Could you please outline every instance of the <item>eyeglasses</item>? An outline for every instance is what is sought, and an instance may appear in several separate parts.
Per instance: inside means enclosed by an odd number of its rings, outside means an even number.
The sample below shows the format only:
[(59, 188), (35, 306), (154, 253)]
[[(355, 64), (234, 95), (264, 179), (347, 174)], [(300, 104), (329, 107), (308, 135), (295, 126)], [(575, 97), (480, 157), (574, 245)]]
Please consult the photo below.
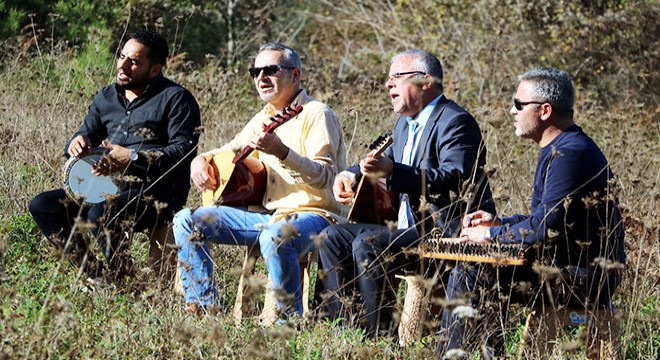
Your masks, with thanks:
[(290, 67), (278, 65), (267, 65), (269, 66), (259, 67), (252, 67), (248, 69), (249, 73), (253, 78), (257, 78), (263, 70), (264, 76), (272, 76), (279, 72), (282, 69), (286, 69), (290, 70), (294, 69), (294, 67)]
[(514, 106), (518, 111), (522, 110), (524, 106), (531, 104), (544, 104), (548, 102), (546, 101), (528, 101), (524, 102), (519, 100), (519, 99), (513, 98)]
[(422, 71), (409, 71), (407, 72), (398, 72), (391, 74), (393, 75), (388, 76), (388, 81), (393, 81), (396, 79), (400, 79), (402, 76), (407, 75), (413, 75), (411, 74), (420, 75), (427, 75), (427, 73)]

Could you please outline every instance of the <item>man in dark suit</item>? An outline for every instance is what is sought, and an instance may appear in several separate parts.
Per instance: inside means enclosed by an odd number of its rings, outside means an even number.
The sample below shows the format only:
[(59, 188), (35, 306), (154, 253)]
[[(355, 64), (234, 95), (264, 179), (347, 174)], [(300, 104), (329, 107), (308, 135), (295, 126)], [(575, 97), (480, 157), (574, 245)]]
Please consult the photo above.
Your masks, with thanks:
[(405, 256), (404, 250), (416, 247), (424, 234), (435, 227), (443, 231), (444, 236), (450, 237), (458, 234), (461, 216), (472, 209), (495, 210), (489, 185), (483, 171), (486, 153), (477, 121), (465, 110), (444, 96), (442, 84), (443, 73), (440, 61), (432, 54), (419, 50), (409, 50), (395, 56), (391, 61), (389, 76), (386, 83), (394, 110), (400, 116), (395, 124), (393, 145), (378, 157), (371, 153), (358, 164), (337, 175), (333, 188), (336, 200), (343, 204), (349, 203), (353, 194), (352, 186), (360, 176), (385, 179), (388, 190), (399, 195), (398, 227), (394, 230), (383, 225), (365, 224), (345, 224), (331, 226), (324, 231), (325, 238), (320, 248), (319, 259), (324, 292), (317, 299), (324, 298), (321, 305), (322, 315), (331, 319), (343, 316), (340, 296), (352, 293), (351, 288), (356, 287), (360, 294), (361, 313), (360, 322), (370, 336), (377, 335), (380, 330), (387, 330), (391, 324), (395, 290), (390, 282), (395, 272), (413, 267), (418, 263), (416, 255)]

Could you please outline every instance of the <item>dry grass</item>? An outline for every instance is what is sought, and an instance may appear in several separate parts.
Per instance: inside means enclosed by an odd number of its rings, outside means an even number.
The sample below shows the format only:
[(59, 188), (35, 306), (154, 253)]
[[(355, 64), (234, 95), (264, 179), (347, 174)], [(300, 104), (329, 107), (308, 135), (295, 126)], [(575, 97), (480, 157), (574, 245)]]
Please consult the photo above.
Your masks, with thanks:
[[(59, 186), (64, 141), (76, 130), (96, 89), (113, 80), (113, 68), (56, 50), (26, 63), (3, 58), (0, 86), (0, 295), (3, 304), (0, 316), (0, 358), (90, 357), (173, 358), (260, 357), (265, 358), (424, 358), (432, 355), (435, 338), (429, 335), (410, 349), (399, 349), (391, 337), (372, 342), (362, 340), (360, 331), (332, 324), (301, 321), (297, 328), (260, 329), (253, 321), (237, 328), (232, 325), (229, 311), (242, 258), (236, 249), (215, 248), (218, 287), (224, 290), (223, 307), (217, 316), (195, 317), (186, 313), (179, 297), (146, 270), (146, 243), (134, 243), (138, 272), (131, 290), (104, 288), (90, 292), (74, 269), (57, 259), (26, 213), (29, 200), (40, 191)], [(454, 20), (430, 25), (427, 19), (415, 15), (432, 9), (423, 2), (399, 2), (395, 5), (342, 1), (335, 3), (322, 1), (296, 13), (312, 24), (296, 34), (284, 29), (276, 38), (287, 39), (303, 53), (306, 70), (303, 80), (311, 94), (332, 106), (342, 121), (349, 148), (349, 164), (365, 153), (364, 145), (394, 124), (383, 83), (391, 54), (408, 47), (421, 47), (441, 54), (446, 68), (446, 93), (475, 114), (481, 126), (488, 149), (489, 166), (494, 172), (491, 181), (499, 213), (527, 212), (538, 147), (515, 137), (508, 112), (515, 79), (513, 75), (544, 61), (524, 54), (538, 51), (537, 45), (512, 23), (527, 10), (523, 7), (510, 14), (499, 8), (466, 9), (473, 16), (481, 16), (479, 25), (469, 26)], [(660, 208), (659, 203), (660, 131), (657, 89), (646, 87), (648, 101), (637, 103), (635, 74), (625, 73), (631, 85), (620, 98), (602, 100), (596, 83), (579, 84), (576, 120), (600, 145), (615, 172), (627, 228), (627, 267), (615, 302), (623, 316), (622, 351), (627, 358), (654, 359), (659, 355), (660, 281)], [(231, 138), (261, 105), (245, 71), (227, 71), (211, 60), (208, 64), (169, 70), (168, 75), (188, 87), (200, 102), (205, 130), (199, 148), (212, 148)], [(447, 20), (458, 10), (450, 4), (433, 16)], [(512, 324), (514, 339), (508, 346), (513, 357), (517, 352), (515, 337), (521, 327)], [(583, 72), (595, 71), (598, 65), (585, 60)], [(558, 351), (551, 358), (572, 358), (577, 355)], [(603, 82), (611, 83), (617, 72), (604, 73)], [(194, 191), (188, 199), (191, 206), (201, 202)], [(574, 337), (559, 340), (569, 345)], [(251, 47), (248, 39), (241, 47)], [(644, 76), (658, 77), (656, 72)]]

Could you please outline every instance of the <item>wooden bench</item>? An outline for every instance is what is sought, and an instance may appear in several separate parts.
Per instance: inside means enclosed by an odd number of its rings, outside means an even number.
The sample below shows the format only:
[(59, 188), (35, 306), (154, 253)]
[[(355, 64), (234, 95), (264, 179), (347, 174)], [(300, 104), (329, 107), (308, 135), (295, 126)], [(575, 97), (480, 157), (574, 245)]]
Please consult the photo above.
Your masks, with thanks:
[(146, 234), (149, 243), (149, 252), (147, 260), (148, 267), (158, 276), (168, 281), (172, 280), (176, 264), (177, 254), (175, 248), (174, 236), (171, 223), (164, 223), (153, 229), (153, 231), (148, 230), (136, 232), (131, 229), (123, 233), (130, 245), (138, 233)]
[(538, 354), (551, 354), (557, 343), (556, 339), (560, 338), (566, 328), (580, 328), (582, 335), (582, 339), (586, 348), (586, 356), (590, 359), (620, 359), (620, 315), (612, 306), (608, 306), (594, 309), (580, 308), (555, 308), (551, 306), (533, 308), (527, 319), (519, 350), (518, 358), (523, 358), (530, 349)]
[[(246, 247), (245, 250), (243, 263), (236, 292), (236, 297), (232, 313), (232, 317), (235, 325), (239, 327), (243, 320), (255, 306), (250, 306), (259, 295), (255, 289), (262, 285), (256, 285), (260, 281), (253, 281), (253, 277), (265, 277), (265, 280), (261, 281), (265, 290), (264, 303), (258, 318), (259, 324), (263, 326), (272, 326), (278, 318), (277, 297), (269, 277), (265, 274), (255, 274), (255, 266), (258, 259), (262, 257), (259, 247), (254, 247), (250, 248)], [(307, 314), (309, 310), (310, 269), (312, 263), (315, 259), (316, 253), (309, 253), (302, 256), (299, 261), (302, 289), (302, 298), (304, 313)], [(176, 293), (183, 295), (183, 288), (181, 282), (179, 267), (177, 265), (174, 287)]]
[[(254, 247), (251, 249), (246, 249), (244, 261), (239, 280), (238, 287), (236, 293), (236, 298), (232, 314), (235, 325), (240, 325), (244, 316), (249, 303), (255, 298), (254, 286), (250, 280), (254, 275), (255, 265), (261, 254), (258, 247)], [(277, 297), (272, 287), (272, 283), (267, 274), (262, 274), (266, 277), (265, 294), (263, 308), (258, 318), (260, 326), (269, 326), (275, 323), (278, 318)], [(302, 298), (304, 314), (309, 312), (310, 269), (312, 261), (316, 254), (310, 253), (302, 256), (299, 261), (302, 289)]]
[[(558, 308), (551, 306), (533, 308), (526, 320), (524, 331), (519, 348), (518, 358), (532, 358), (540, 354), (551, 354), (556, 343), (556, 339), (560, 337), (564, 329), (578, 327), (583, 329), (585, 335), (583, 340), (586, 347), (586, 354), (589, 359), (619, 359), (620, 323), (620, 315), (611, 306), (595, 309)], [(443, 292), (435, 286), (435, 281), (429, 281), (420, 276), (396, 276), (406, 282), (407, 286), (398, 329), (399, 341), (400, 346), (405, 347), (421, 339), (427, 317), (427, 312), (432, 292), (430, 288), (435, 289), (434, 296), (438, 296), (437, 291)]]

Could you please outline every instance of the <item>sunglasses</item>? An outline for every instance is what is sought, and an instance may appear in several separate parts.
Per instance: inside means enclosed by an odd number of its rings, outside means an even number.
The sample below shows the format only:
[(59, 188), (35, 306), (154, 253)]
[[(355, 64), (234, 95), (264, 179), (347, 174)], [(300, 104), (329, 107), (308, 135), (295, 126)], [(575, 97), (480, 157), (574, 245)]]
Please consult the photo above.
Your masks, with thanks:
[(294, 67), (290, 67), (278, 65), (267, 65), (269, 66), (259, 67), (252, 67), (248, 69), (250, 75), (254, 78), (258, 77), (263, 70), (264, 76), (272, 76), (276, 74), (282, 69), (286, 69), (290, 70), (294, 69)]
[(524, 102), (519, 100), (519, 99), (513, 98), (514, 106), (518, 111), (522, 110), (524, 106), (531, 104), (544, 104), (548, 102), (546, 101), (528, 101)]

